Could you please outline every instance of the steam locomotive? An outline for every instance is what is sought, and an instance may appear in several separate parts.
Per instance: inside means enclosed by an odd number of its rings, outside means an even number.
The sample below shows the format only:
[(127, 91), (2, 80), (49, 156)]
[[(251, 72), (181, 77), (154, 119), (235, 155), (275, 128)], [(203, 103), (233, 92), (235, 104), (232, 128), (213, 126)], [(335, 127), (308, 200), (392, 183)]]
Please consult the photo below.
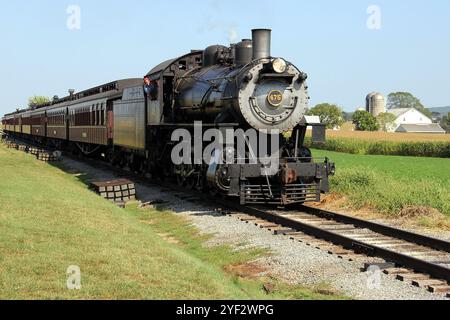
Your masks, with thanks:
[[(146, 75), (157, 88), (152, 95), (146, 94), (142, 79), (128, 79), (116, 81), (80, 92), (69, 91), (70, 95), (61, 99), (55, 97), (52, 102), (5, 115), (2, 119), (2, 128), (6, 134), (48, 147), (105, 159), (113, 164), (162, 179), (173, 178), (180, 186), (238, 198), (242, 204), (267, 204), (286, 205), (320, 200), (321, 193), (328, 192), (328, 177), (335, 172), (334, 164), (327, 159), (313, 159), (310, 150), (303, 145), (308, 126), (313, 127), (313, 140), (319, 142), (325, 140), (325, 128), (316, 117), (306, 117), (308, 99), (307, 74), (284, 59), (271, 57), (271, 29), (254, 29), (251, 38), (230, 46), (212, 45), (203, 50), (194, 50), (180, 57), (163, 62), (150, 71)], [(243, 136), (244, 150), (237, 151), (238, 134), (228, 139), (225, 148), (217, 147), (211, 151), (209, 161), (185, 161), (181, 163), (173, 163), (173, 152), (179, 142), (174, 137), (175, 132), (204, 135), (211, 128), (224, 133), (228, 130), (239, 132)], [(196, 157), (194, 150), (205, 152), (206, 142), (191, 140), (183, 141), (193, 148), (182, 156), (191, 160)], [(249, 137), (245, 135), (250, 130), (256, 130), (258, 147), (267, 149), (263, 157), (248, 143)], [(267, 170), (266, 157), (277, 160), (275, 170)], [(276, 147), (266, 145), (268, 140), (276, 140)], [(234, 161), (218, 161), (226, 155)]]

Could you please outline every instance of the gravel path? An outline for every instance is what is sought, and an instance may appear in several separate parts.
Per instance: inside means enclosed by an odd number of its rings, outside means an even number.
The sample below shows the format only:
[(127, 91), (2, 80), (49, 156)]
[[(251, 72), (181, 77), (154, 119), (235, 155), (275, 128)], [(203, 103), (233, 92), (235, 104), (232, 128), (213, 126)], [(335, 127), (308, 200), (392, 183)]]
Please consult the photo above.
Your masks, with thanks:
[[(201, 205), (181, 200), (166, 192), (162, 192), (160, 188), (136, 183), (138, 199), (143, 202), (155, 200), (162, 200), (167, 203), (166, 207), (174, 212), (187, 216), (201, 232), (214, 235), (207, 245), (233, 244), (239, 245), (239, 248), (250, 247), (267, 248), (272, 254), (263, 257), (256, 261), (263, 269), (268, 270), (273, 275), (290, 283), (306, 286), (319, 286), (325, 284), (330, 286), (342, 294), (355, 299), (380, 300), (389, 299), (400, 300), (428, 300), (445, 299), (445, 297), (428, 293), (426, 290), (414, 287), (394, 279), (394, 277), (381, 274), (370, 275), (360, 271), (365, 262), (372, 262), (376, 259), (365, 257), (358, 258), (354, 261), (343, 260), (322, 250), (316, 249), (299, 242), (295, 242), (284, 236), (274, 236), (270, 232), (252, 224), (247, 224), (234, 217), (220, 215), (211, 208)], [(112, 172), (94, 168), (84, 163), (69, 159), (63, 160), (64, 165), (70, 168), (70, 172), (86, 173), (91, 177), (98, 180), (116, 178)], [(375, 280), (376, 285), (368, 285), (371, 279)]]

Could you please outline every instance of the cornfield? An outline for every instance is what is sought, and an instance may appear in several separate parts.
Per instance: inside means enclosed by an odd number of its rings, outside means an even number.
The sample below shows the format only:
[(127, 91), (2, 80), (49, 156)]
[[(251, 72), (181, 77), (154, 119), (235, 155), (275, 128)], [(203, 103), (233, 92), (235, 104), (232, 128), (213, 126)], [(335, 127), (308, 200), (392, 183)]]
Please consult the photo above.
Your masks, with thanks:
[(332, 138), (340, 138), (373, 141), (381, 142), (382, 141), (409, 142), (423, 142), (428, 141), (435, 142), (437, 141), (450, 143), (450, 134), (443, 135), (441, 134), (425, 134), (403, 133), (374, 132), (360, 131), (341, 131), (327, 130), (327, 137)]
[(323, 144), (312, 144), (310, 132), (306, 139), (306, 145), (311, 148), (354, 154), (381, 155), (415, 156), (418, 157), (431, 157), (450, 158), (450, 135), (412, 134), (387, 133), (383, 132), (331, 131), (330, 129), (327, 133), (327, 141)]

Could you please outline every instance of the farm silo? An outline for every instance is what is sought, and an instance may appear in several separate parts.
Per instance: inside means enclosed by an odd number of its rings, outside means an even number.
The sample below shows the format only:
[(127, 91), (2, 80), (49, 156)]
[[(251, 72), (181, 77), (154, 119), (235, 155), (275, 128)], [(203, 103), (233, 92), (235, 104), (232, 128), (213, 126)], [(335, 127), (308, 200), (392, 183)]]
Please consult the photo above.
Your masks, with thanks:
[(371, 98), (371, 114), (376, 117), (380, 114), (386, 112), (386, 106), (384, 96), (379, 93), (375, 93)]
[(375, 117), (382, 113), (386, 112), (386, 108), (385, 101), (384, 97), (380, 93), (374, 92), (367, 95), (366, 100), (366, 111), (370, 113)]
[(377, 92), (373, 92), (369, 94), (366, 97), (366, 111), (370, 113), (372, 112), (371, 103), (372, 95), (373, 97), (376, 93)]

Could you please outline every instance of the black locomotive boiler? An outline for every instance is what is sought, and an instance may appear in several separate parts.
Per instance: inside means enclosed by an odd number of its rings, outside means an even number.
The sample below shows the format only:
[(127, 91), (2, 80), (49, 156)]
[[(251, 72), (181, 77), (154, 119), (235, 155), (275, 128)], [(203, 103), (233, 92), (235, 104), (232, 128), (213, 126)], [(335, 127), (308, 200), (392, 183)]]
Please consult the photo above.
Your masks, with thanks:
[[(271, 29), (254, 29), (251, 38), (230, 46), (213, 45), (203, 50), (193, 50), (186, 55), (160, 63), (146, 75), (153, 83), (154, 89), (151, 95), (146, 94), (141, 80), (131, 79), (117, 81), (78, 93), (43, 106), (6, 115), (2, 120), (3, 128), (6, 133), (51, 146), (103, 157), (112, 163), (160, 178), (174, 178), (181, 186), (239, 198), (241, 203), (273, 204), (284, 205), (320, 200), (320, 193), (328, 191), (328, 177), (334, 173), (334, 164), (325, 159), (313, 159), (310, 150), (304, 146), (307, 127), (313, 126), (313, 140), (321, 141), (325, 140), (325, 129), (317, 118), (305, 116), (308, 109), (307, 75), (285, 59), (273, 57), (271, 53)], [(278, 141), (276, 151), (268, 147), (269, 156), (277, 155), (277, 170), (264, 170), (267, 164), (250, 145), (246, 145), (244, 151), (236, 151), (237, 136), (222, 149), (213, 150), (211, 161), (174, 163), (172, 153), (178, 142), (173, 139), (174, 132), (181, 129), (194, 135), (199, 123), (202, 136), (207, 130), (216, 129), (223, 133), (229, 130), (247, 132), (253, 129), (261, 135)], [(199, 149), (204, 152), (207, 143), (191, 140), (192, 150)], [(217, 160), (230, 151), (233, 157), (242, 161), (222, 162)], [(194, 161), (196, 156), (192, 154), (187, 157)]]

